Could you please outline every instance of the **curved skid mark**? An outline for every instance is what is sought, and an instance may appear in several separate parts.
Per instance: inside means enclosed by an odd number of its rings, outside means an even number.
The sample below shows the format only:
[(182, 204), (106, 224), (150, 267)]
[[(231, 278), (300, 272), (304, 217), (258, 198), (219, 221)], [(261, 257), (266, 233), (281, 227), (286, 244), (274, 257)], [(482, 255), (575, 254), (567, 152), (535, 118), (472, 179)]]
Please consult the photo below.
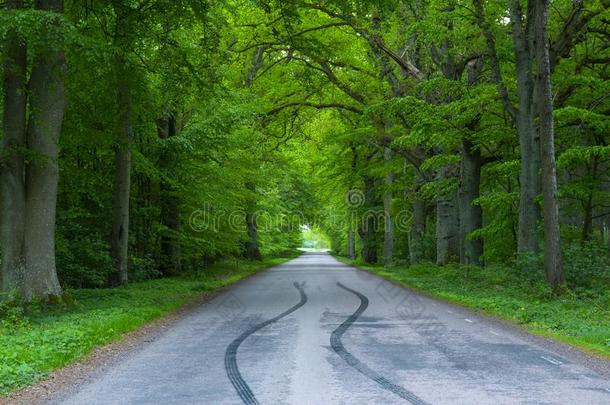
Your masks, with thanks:
[(275, 317), (253, 326), (246, 330), (238, 337), (230, 343), (225, 352), (225, 367), (228, 377), (238, 394), (245, 404), (252, 405), (260, 404), (254, 394), (243, 378), (239, 370), (236, 357), (238, 349), (242, 342), (246, 340), (250, 335), (290, 314), (304, 305), (307, 301), (307, 296), (304, 291), (303, 287), (304, 283), (300, 284), (294, 281), (294, 287), (297, 288), (300, 294), (300, 301), (294, 306)]
[(404, 399), (414, 405), (429, 405), (424, 401), (411, 392), (395, 384), (371, 369), (348, 351), (343, 346), (341, 339), (344, 334), (349, 328), (360, 316), (367, 308), (369, 304), (368, 298), (362, 294), (345, 286), (341, 283), (337, 283), (338, 286), (354, 294), (360, 299), (361, 303), (357, 310), (332, 332), (330, 341), (332, 349), (349, 365), (370, 379), (374, 381), (380, 386)]

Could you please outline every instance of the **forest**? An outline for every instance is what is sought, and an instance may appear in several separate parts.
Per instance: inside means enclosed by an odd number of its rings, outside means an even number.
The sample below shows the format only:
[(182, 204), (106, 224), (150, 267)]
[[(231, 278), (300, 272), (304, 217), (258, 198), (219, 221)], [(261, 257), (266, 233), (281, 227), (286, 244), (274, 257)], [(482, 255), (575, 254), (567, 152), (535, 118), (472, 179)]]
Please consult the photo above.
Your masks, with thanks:
[(607, 309), (610, 301), (610, 0), (77, 0), (2, 0), (0, 10), (2, 141), (0, 156), (1, 299), (14, 302), (68, 302), (70, 290), (102, 289), (151, 280), (168, 281), (229, 259), (255, 261), (290, 254), (301, 245), (304, 232), (320, 234), (336, 254), (363, 265), (384, 266), (386, 270), (425, 264), (430, 277), (443, 269), (485, 276), (500, 271), (557, 301), (563, 296), (591, 299)]

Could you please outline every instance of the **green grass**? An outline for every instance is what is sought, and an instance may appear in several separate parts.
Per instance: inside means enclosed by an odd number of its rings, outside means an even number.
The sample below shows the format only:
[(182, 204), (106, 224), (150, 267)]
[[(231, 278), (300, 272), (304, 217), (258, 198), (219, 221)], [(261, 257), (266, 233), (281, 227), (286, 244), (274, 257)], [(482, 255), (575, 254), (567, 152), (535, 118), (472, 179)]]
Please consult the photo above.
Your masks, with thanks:
[(529, 280), (519, 275), (515, 269), (506, 267), (468, 268), (455, 265), (451, 266), (438, 266), (430, 263), (407, 267), (393, 267), (389, 268), (365, 266), (342, 258), (338, 258), (346, 263), (358, 265), (360, 268), (442, 299), (481, 311), (487, 314), (518, 324), (528, 331), (540, 335), (546, 336), (575, 346), (602, 357), (610, 358), (610, 288), (600, 288), (597, 292), (585, 291), (578, 293), (568, 292), (561, 296), (553, 296), (543, 282)]
[(262, 262), (243, 262), (229, 261), (217, 264), (188, 277), (161, 279), (137, 283), (124, 287), (108, 289), (86, 289), (70, 290), (69, 294), (74, 300), (74, 304), (64, 308), (30, 308), (24, 312), (20, 307), (4, 308), (4, 317), (0, 318), (0, 396), (34, 383), (52, 371), (84, 357), (94, 348), (118, 339), (124, 334), (177, 309), (203, 295), (240, 280), (260, 270), (290, 260), (285, 258), (266, 260)]

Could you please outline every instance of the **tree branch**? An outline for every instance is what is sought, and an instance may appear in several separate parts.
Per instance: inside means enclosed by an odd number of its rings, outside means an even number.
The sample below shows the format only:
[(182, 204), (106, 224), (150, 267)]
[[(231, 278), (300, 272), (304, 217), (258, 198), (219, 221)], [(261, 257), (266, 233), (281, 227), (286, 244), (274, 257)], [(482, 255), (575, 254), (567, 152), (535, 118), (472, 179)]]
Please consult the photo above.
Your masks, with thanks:
[(495, 38), (488, 23), (485, 18), (485, 13), (483, 4), (483, 0), (473, 0), (473, 4), (475, 8), (477, 23), (482, 31), (485, 38), (487, 51), (492, 71), (492, 79), (496, 84), (500, 97), (506, 110), (513, 120), (516, 118), (516, 109), (510, 100), (507, 88), (503, 81), (499, 59), (497, 53), (495, 42)]
[(564, 23), (559, 35), (554, 41), (551, 41), (549, 53), (551, 68), (552, 72), (561, 58), (568, 57), (572, 49), (579, 41), (579, 37), (592, 19), (610, 7), (610, 1), (601, 1), (602, 7), (598, 9), (587, 12), (585, 12), (585, 4), (584, 0), (573, 0), (572, 5), (572, 9), (568, 17)]
[(285, 109), (293, 107), (307, 107), (317, 109), (327, 109), (331, 108), (343, 110), (352, 112), (358, 114), (362, 114), (363, 111), (355, 107), (349, 105), (338, 103), (314, 103), (302, 101), (300, 102), (290, 102), (274, 108), (267, 112), (266, 115), (274, 115), (280, 112)]

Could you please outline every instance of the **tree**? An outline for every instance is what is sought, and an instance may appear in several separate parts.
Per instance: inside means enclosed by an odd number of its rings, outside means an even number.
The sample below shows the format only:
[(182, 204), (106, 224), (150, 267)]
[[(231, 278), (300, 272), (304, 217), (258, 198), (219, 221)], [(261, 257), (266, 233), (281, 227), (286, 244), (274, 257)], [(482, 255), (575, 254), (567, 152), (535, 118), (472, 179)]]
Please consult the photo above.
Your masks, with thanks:
[[(2, 174), (3, 211), (7, 216), (3, 225), (3, 280), (2, 287), (4, 291), (18, 290), (25, 301), (60, 296), (62, 292), (57, 275), (55, 257), (55, 220), (58, 179), (58, 144), (62, 126), (65, 107), (64, 78), (66, 71), (62, 40), (48, 41), (35, 50), (28, 86), (29, 92), (29, 114), (26, 131), (25, 124), (25, 114), (26, 46), (23, 39), (17, 33), (8, 35), (8, 57), (6, 61), (4, 127), (3, 149), (7, 159)], [(63, 0), (38, 0), (35, 9), (49, 13), (40, 20), (43, 35), (49, 38), (61, 37), (61, 21), (59, 14), (63, 13)], [(31, 158), (26, 166), (24, 160), (25, 146)], [(18, 2), (13, 6), (20, 9), (24, 3)]]
[(553, 106), (551, 86), (551, 73), (549, 53), (549, 42), (547, 30), (548, 20), (548, 0), (534, 2), (534, 32), (536, 52), (535, 56), (537, 69), (538, 92), (537, 90), (539, 113), (539, 129), (541, 149), (542, 178), (544, 225), (544, 267), (547, 280), (554, 290), (559, 289), (565, 280), (562, 261), (557, 186), (557, 179), (555, 159), (553, 116)]
[[(5, 51), (3, 92), (4, 96), (2, 154), (2, 165), (0, 169), (0, 191), (2, 199), (2, 205), (0, 211), (1, 242), (2, 250), (0, 291), (5, 293), (15, 290), (21, 291), (25, 268), (24, 246), (25, 226), (25, 199), (24, 164), (23, 150), (26, 144), (26, 109), (27, 97), (26, 92), (27, 70), (27, 46), (24, 39), (15, 31), (5, 39)], [(24, 6), (22, 2), (8, 3), (6, 7), (18, 10)]]

